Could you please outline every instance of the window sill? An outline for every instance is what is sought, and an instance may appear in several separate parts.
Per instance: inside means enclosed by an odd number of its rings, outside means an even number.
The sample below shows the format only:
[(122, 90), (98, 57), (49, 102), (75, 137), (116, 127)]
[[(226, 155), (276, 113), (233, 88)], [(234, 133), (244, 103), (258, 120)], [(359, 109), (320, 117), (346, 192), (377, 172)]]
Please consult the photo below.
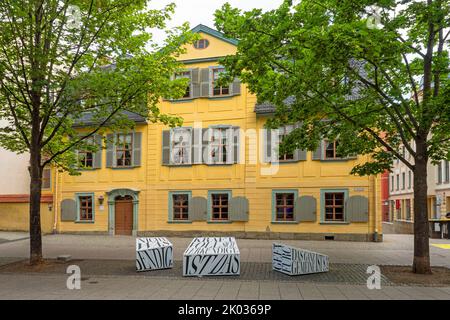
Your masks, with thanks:
[(285, 160), (283, 161), (272, 161), (267, 163), (270, 164), (275, 164), (279, 165), (288, 164), (293, 164), (303, 161), (307, 161), (305, 160)]
[(320, 224), (323, 225), (349, 225), (350, 223), (351, 222), (341, 221), (343, 222), (339, 221), (321, 221)]
[(167, 223), (172, 224), (192, 224), (192, 221), (190, 220), (170, 220), (168, 221), (167, 222)]
[(140, 167), (138, 166), (131, 166), (127, 167), (110, 167), (110, 169), (117, 170), (129, 170), (134, 169)]
[(324, 162), (346, 162), (358, 159), (356, 158), (350, 158), (346, 159), (322, 159), (319, 161)]
[(208, 220), (207, 223), (210, 224), (230, 224), (233, 222), (229, 220)]
[(193, 164), (164, 164), (164, 166), (171, 167), (192, 167)]
[(94, 221), (90, 221), (78, 220), (73, 221), (76, 223), (85, 224), (93, 224), (96, 222)]
[(191, 98), (185, 98), (170, 100), (166, 100), (169, 101), (171, 103), (177, 104), (178, 103), (188, 103), (193, 101), (195, 99), (190, 97)]
[(271, 224), (299, 224), (299, 222), (295, 221), (271, 221)]
[(228, 94), (230, 95), (211, 96), (207, 98), (210, 100), (221, 100), (230, 99), (235, 95)]

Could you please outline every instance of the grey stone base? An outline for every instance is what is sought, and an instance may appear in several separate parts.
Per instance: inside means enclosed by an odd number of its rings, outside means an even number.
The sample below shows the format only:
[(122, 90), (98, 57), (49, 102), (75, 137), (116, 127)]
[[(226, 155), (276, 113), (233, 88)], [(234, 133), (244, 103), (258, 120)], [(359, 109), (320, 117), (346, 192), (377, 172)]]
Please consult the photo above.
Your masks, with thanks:
[(382, 242), (383, 238), (383, 234), (345, 234), (311, 233), (288, 233), (266, 232), (240, 232), (232, 231), (228, 232), (214, 231), (173, 231), (161, 230), (159, 231), (138, 231), (138, 236), (149, 237), (158, 237), (162, 236), (167, 237), (183, 237), (187, 238), (204, 237), (224, 237), (222, 236), (233, 237), (243, 239), (256, 239), (279, 240), (325, 240), (344, 241), (367, 242)]
[(383, 233), (388, 234), (414, 234), (414, 224), (413, 222), (403, 221), (395, 221), (391, 222), (383, 222), (382, 226), (383, 228)]

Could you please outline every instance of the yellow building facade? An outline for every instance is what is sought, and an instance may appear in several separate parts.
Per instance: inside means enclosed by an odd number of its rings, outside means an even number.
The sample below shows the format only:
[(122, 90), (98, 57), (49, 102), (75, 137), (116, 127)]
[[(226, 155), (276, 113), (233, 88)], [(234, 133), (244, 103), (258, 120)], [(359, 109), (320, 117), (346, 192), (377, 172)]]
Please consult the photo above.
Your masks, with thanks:
[(264, 125), (273, 112), (271, 105), (258, 103), (256, 96), (248, 92), (245, 85), (236, 80), (228, 86), (219, 86), (215, 80), (222, 70), (217, 59), (236, 52), (236, 41), (224, 38), (219, 32), (201, 25), (192, 30), (199, 33), (201, 40), (186, 47), (186, 53), (179, 58), (185, 64), (185, 71), (175, 76), (190, 78), (190, 83), (184, 98), (176, 100), (165, 100), (160, 103), (161, 112), (181, 116), (184, 120), (183, 127), (173, 129), (157, 124), (149, 124), (135, 115), (136, 127), (131, 133), (105, 133), (111, 141), (95, 154), (79, 153), (87, 168), (79, 177), (55, 172), (54, 205), (57, 233), (97, 233), (147, 235), (231, 235), (250, 238), (312, 239), (375, 241), (382, 240), (380, 184), (377, 176), (359, 177), (348, 174), (354, 165), (368, 160), (361, 157), (342, 159), (337, 156), (334, 143), (325, 141), (316, 152), (296, 151), (292, 154), (277, 155), (276, 144), (295, 126), (289, 126), (273, 133), (264, 129)]

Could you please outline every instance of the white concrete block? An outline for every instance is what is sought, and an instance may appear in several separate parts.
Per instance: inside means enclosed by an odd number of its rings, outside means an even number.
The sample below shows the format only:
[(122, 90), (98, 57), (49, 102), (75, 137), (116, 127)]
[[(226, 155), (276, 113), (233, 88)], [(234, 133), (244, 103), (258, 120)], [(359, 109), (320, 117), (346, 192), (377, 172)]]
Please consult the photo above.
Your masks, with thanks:
[(155, 238), (136, 238), (136, 267), (137, 271), (146, 271), (162, 269), (173, 268), (173, 247), (171, 242), (167, 238), (161, 237), (157, 237)]
[(184, 253), (183, 258), (183, 276), (208, 276), (231, 275), (240, 275), (240, 252), (234, 237), (201, 237), (199, 238), (194, 238)]
[(327, 272), (329, 271), (329, 256), (318, 253), (293, 247), (288, 245), (277, 243), (273, 243), (272, 254), (272, 260), (273, 270), (290, 275), (299, 275), (316, 273)]

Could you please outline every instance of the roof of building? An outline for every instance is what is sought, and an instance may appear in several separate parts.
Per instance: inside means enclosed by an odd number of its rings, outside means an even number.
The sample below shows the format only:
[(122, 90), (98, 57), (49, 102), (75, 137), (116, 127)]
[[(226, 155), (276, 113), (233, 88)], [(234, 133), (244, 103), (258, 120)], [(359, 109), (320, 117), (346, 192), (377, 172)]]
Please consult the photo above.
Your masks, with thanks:
[[(81, 117), (77, 119), (75, 119), (73, 127), (86, 127), (98, 124), (99, 123), (98, 119), (94, 120), (93, 119), (93, 113), (91, 112), (84, 112)], [(124, 110), (120, 111), (120, 115), (126, 116), (129, 120), (133, 121), (136, 123), (146, 123), (146, 118), (141, 115), (138, 114), (130, 111)]]
[[(275, 105), (271, 103), (266, 101), (261, 103), (256, 103), (254, 111), (257, 114), (271, 114), (275, 113), (276, 109)], [(284, 102), (288, 107), (291, 105), (295, 102), (295, 98), (294, 96), (290, 96), (284, 100)]]
[(234, 45), (238, 45), (238, 40), (234, 39), (227, 38), (224, 34), (220, 32), (202, 24), (200, 24), (190, 30), (192, 31), (190, 32), (197, 33), (202, 32), (209, 35)]

